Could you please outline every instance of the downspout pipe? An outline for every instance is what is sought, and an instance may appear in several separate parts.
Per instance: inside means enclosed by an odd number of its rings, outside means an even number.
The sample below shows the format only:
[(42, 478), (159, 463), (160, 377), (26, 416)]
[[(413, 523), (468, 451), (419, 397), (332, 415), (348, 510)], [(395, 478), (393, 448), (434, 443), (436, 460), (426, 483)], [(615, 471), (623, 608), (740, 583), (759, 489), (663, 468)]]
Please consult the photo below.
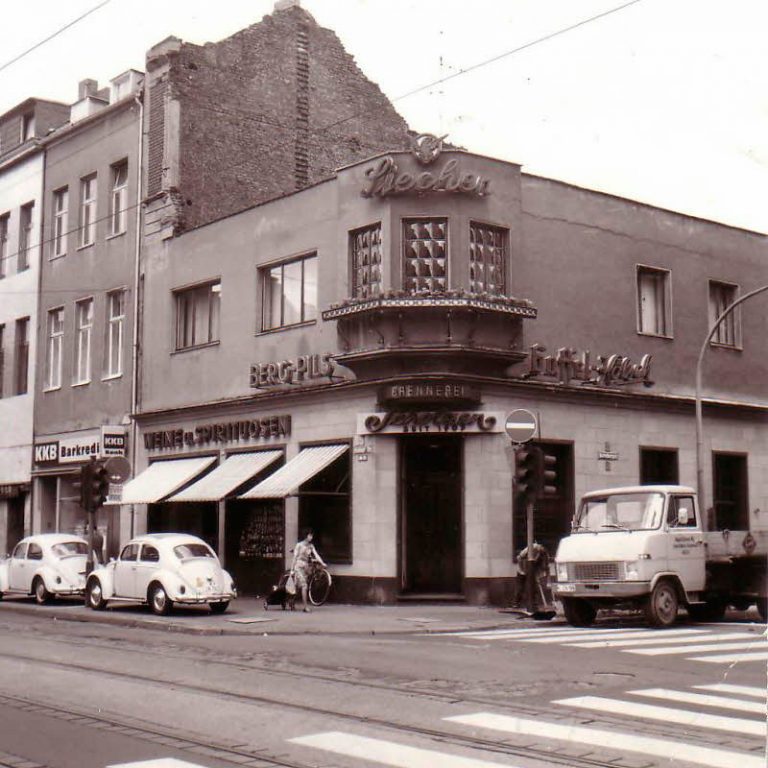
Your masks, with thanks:
[[(141, 268), (143, 177), (144, 112), (144, 87), (133, 97), (139, 109), (138, 130), (138, 151), (135, 223), (135, 239), (132, 330), (130, 415), (131, 423), (131, 466), (134, 473), (136, 468), (138, 427), (136, 419), (139, 402), (139, 368), (140, 346), (139, 336), (140, 328), (140, 290)], [(136, 506), (131, 504), (130, 523), (130, 538), (134, 538), (136, 523)]]

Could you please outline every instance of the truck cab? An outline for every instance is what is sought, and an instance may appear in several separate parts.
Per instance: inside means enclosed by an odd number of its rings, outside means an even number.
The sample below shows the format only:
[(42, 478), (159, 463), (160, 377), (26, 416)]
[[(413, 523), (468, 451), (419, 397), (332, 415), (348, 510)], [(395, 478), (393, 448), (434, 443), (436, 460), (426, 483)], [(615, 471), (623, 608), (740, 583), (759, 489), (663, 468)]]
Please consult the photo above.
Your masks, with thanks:
[(707, 556), (704, 529), (695, 491), (687, 486), (654, 485), (624, 487), (590, 492), (583, 496), (573, 522), (572, 534), (561, 541), (556, 554), (556, 575), (555, 594), (562, 602), (566, 618), (573, 626), (590, 626), (600, 608), (619, 607), (642, 609), (649, 624), (659, 627), (669, 626), (676, 621), (679, 605), (685, 605), (695, 618), (705, 618), (705, 613), (720, 606), (707, 602)]

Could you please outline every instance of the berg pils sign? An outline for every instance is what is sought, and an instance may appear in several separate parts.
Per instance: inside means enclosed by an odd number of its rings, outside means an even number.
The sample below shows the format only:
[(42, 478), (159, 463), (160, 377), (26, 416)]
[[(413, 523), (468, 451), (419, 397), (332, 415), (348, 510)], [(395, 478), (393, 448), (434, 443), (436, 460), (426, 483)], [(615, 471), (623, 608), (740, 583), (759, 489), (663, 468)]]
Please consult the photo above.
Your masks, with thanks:
[[(452, 158), (439, 168), (433, 168), (416, 171), (402, 170), (392, 156), (385, 156), (365, 170), (366, 185), (360, 193), (365, 197), (384, 197), (409, 194), (424, 195), (430, 193), (455, 193), (482, 197), (490, 195), (490, 179), (462, 167), (457, 159)], [(445, 137), (436, 137), (430, 134), (424, 134), (411, 138), (411, 151), (420, 165), (425, 166), (435, 163), (441, 154)]]
[(641, 384), (650, 388), (654, 383), (650, 377), (652, 355), (645, 354), (637, 363), (630, 358), (619, 354), (591, 356), (589, 350), (581, 351), (566, 347), (559, 348), (554, 354), (547, 354), (547, 348), (540, 344), (535, 344), (530, 347), (528, 369), (524, 378), (549, 378), (556, 379), (563, 384), (569, 384), (574, 381), (587, 385), (611, 387), (633, 384)]

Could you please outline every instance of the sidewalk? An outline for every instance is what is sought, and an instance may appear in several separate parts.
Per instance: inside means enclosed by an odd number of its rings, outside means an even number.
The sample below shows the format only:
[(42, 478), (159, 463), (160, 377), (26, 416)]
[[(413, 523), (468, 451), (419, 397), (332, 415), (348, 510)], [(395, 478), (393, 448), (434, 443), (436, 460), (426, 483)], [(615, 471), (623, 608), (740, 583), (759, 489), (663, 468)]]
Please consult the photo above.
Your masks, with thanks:
[(37, 606), (32, 598), (5, 597), (0, 603), (0, 616), (6, 612), (23, 613), (32, 616), (49, 618), (56, 621), (93, 622), (107, 625), (142, 628), (201, 635), (240, 635), (267, 634), (294, 635), (310, 634), (333, 635), (365, 635), (439, 632), (563, 624), (563, 619), (559, 616), (551, 621), (535, 621), (495, 607), (483, 607), (449, 603), (411, 604), (384, 606), (326, 604), (307, 614), (298, 609), (293, 612), (271, 607), (265, 611), (262, 599), (243, 597), (232, 602), (227, 612), (222, 615), (214, 615), (205, 607), (175, 607), (170, 616), (156, 616), (145, 606), (115, 603), (103, 611), (93, 611), (76, 600), (59, 599), (46, 606)]

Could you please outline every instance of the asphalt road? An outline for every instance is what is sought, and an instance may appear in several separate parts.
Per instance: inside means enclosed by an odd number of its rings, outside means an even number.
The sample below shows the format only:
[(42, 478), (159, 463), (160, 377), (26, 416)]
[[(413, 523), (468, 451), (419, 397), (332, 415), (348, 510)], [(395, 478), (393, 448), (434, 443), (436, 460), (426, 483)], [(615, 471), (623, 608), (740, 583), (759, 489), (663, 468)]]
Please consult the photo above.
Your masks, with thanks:
[(447, 633), (405, 632), (401, 634), (202, 636), (144, 628), (58, 621), (28, 613), (0, 612), (0, 764), (17, 768), (95, 768), (170, 758), (178, 762), (146, 763), (147, 768), (232, 765), (361, 768), (378, 765), (430, 768), (469, 768), (554, 766), (635, 768), (699, 766), (763, 768), (765, 742), (766, 626), (747, 622), (706, 625), (680, 623), (674, 630), (653, 631), (630, 619), (603, 622), (586, 633), (561, 624), (519, 625), (509, 629)]

